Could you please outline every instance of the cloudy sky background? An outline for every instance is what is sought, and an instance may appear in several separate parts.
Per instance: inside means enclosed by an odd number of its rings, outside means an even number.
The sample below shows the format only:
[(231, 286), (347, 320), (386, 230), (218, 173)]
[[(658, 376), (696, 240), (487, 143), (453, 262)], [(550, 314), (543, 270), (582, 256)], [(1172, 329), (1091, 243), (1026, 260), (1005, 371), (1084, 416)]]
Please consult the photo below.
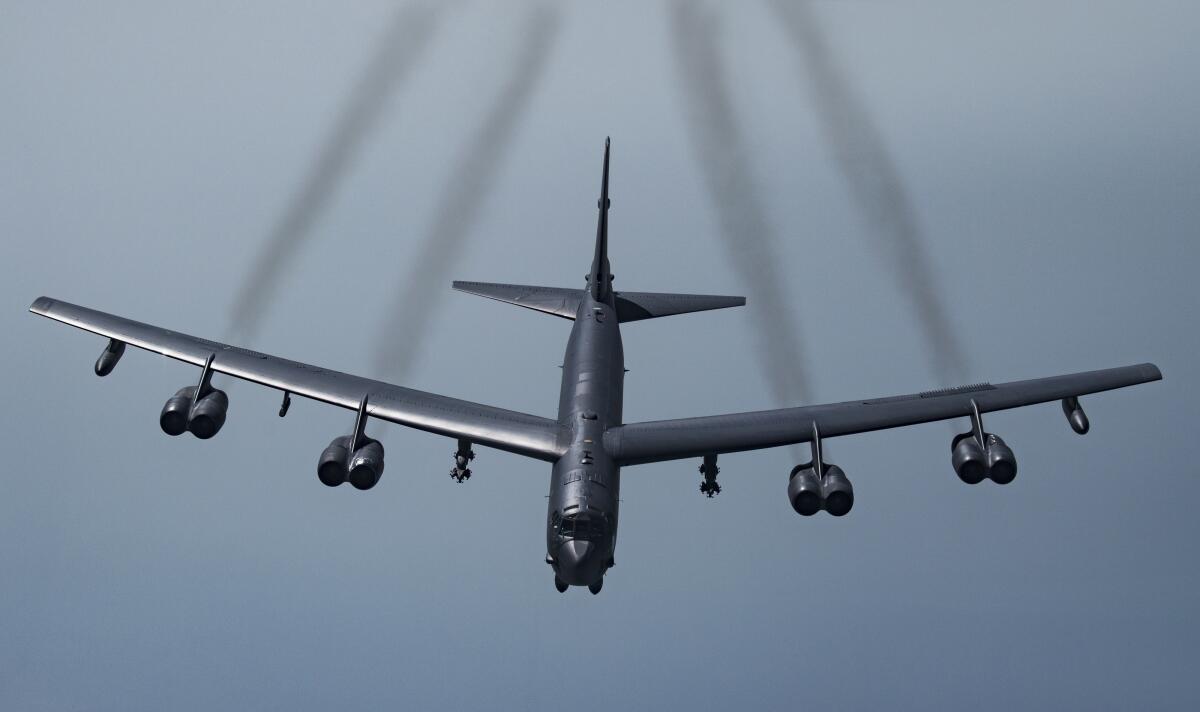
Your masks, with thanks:
[[(824, 2), (814, 6), (836, 57), (880, 129), (922, 226), (934, 272), (974, 380), (1002, 381), (1154, 360), (1165, 382), (1084, 399), (1093, 432), (1076, 437), (1055, 404), (986, 418), (1017, 452), (1022, 471), (1010, 487), (961, 485), (949, 466), (950, 426), (935, 424), (829, 442), (826, 455), (855, 481), (857, 506), (846, 519), (796, 517), (785, 498), (787, 450), (722, 457), (721, 497), (702, 498), (693, 461), (625, 470), (620, 545), (602, 595), (555, 593), (543, 555), (547, 466), (480, 447), (469, 484), (450, 482), (451, 440), (375, 424), (388, 452), (387, 474), (371, 493), (320, 486), (313, 469), (322, 446), (351, 427), (352, 414), (299, 399), (282, 421), (274, 391), (232, 383), (229, 423), (213, 441), (164, 437), (156, 423), (163, 400), (198, 377), (193, 368), (132, 349), (106, 380), (90, 372), (104, 341), (24, 312), (41, 293), (206, 337), (226, 335), (236, 294), (396, 11), (391, 3), (14, 3), (0, 4), (0, 325), (2, 329), (0, 546), (0, 706), (15, 709), (323, 709), (336, 706), (791, 709), (797, 706), (1193, 708), (1199, 703), (1198, 521), (1196, 268), (1200, 265), (1200, 6), (1189, 2), (924, 3)], [(404, 385), (552, 416), (568, 323), (448, 290), (451, 278), (578, 286), (590, 260), (603, 136), (613, 136), (611, 255), (618, 288), (740, 294), (754, 289), (730, 265), (689, 132), (665, 3), (565, 3), (546, 68), (477, 202), (478, 216), (441, 288)], [(341, 370), (383, 377), (375, 352), (448, 186), (522, 48), (525, 5), (474, 1), (440, 12), (435, 36), (352, 163), (245, 346)], [(798, 54), (764, 3), (716, 13), (747, 159), (777, 239), (814, 402), (887, 395), (944, 386), (891, 261), (856, 208), (823, 134)], [(625, 328), (627, 421), (728, 412), (774, 405), (756, 348), (754, 300), (746, 308), (632, 324)]]

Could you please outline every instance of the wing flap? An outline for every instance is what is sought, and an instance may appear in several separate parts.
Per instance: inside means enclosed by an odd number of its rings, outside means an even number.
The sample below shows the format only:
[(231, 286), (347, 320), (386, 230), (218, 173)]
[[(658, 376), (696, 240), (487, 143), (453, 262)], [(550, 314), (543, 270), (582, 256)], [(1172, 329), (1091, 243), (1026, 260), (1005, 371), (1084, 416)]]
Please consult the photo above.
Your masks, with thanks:
[(401, 387), (374, 380), (317, 367), (169, 330), (42, 296), (30, 306), (31, 312), (134, 346), (202, 367), (210, 355), (215, 355), (211, 366), (213, 371), (353, 410), (357, 409), (364, 395), (368, 396), (368, 415), (402, 425), (548, 461), (554, 461), (560, 454), (560, 426), (553, 420)]
[(604, 437), (608, 450), (619, 464), (636, 464), (781, 446), (810, 441), (815, 421), (823, 438), (969, 416), (973, 399), (981, 412), (990, 412), (1085, 395), (1162, 379), (1161, 371), (1153, 364), (1145, 364), (993, 385), (985, 384), (886, 398), (734, 414), (628, 424), (610, 429)]

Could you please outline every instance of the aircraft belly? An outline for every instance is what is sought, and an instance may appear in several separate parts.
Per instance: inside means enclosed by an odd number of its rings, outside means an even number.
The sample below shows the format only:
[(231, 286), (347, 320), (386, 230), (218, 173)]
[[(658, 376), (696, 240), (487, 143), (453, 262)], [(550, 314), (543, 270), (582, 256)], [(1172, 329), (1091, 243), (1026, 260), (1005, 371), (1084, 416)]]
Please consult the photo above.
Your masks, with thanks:
[(560, 535), (555, 523), (573, 514), (605, 519), (608, 527), (607, 541), (595, 543), (603, 547), (606, 561), (611, 561), (615, 543), (619, 498), (619, 468), (606, 451), (603, 436), (607, 428), (621, 423), (623, 399), (623, 352), (617, 321), (610, 305), (596, 302), (585, 297), (580, 306), (564, 356), (559, 413), (559, 421), (570, 434), (570, 444), (564, 454), (553, 466), (547, 516), (547, 551), (552, 561), (568, 539)]

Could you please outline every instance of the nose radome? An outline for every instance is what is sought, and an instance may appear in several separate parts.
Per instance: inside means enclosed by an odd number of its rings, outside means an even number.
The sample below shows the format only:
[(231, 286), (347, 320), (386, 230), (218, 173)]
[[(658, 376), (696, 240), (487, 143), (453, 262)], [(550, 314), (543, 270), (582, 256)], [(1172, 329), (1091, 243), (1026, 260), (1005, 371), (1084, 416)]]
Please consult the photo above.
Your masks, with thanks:
[(565, 581), (577, 585), (586, 585), (591, 583), (600, 575), (599, 558), (597, 554), (597, 548), (592, 542), (576, 540), (569, 540), (560, 547), (558, 559), (559, 574)]
[(585, 562), (585, 560), (591, 552), (593, 548), (591, 542), (576, 540), (570, 540), (562, 546), (562, 558), (564, 562), (573, 567), (577, 567)]

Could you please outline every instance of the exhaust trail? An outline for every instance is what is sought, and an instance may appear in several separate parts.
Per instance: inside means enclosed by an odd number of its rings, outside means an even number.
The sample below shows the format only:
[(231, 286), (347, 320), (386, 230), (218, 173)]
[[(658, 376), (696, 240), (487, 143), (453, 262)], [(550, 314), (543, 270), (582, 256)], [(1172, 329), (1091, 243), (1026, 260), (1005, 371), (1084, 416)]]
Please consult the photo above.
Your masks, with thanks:
[(778, 406), (801, 405), (810, 393), (797, 318), (786, 295), (786, 283), (779, 264), (776, 235), (757, 191), (747, 149), (729, 89), (728, 77), (718, 49), (719, 22), (706, 5), (688, 0), (677, 0), (670, 6), (672, 42), (683, 95), (693, 151), (700, 164), (706, 190), (715, 207), (721, 235), (734, 269), (749, 292), (756, 344), (764, 375)]
[(269, 234), (232, 304), (230, 334), (242, 339), (253, 339), (271, 299), (275, 297), (283, 274), (312, 234), (313, 227), (330, 204), (340, 183), (360, 152), (365, 141), (376, 127), (389, 101), (420, 59), (429, 45), (444, 5), (410, 2), (399, 7), (381, 36), (375, 49), (318, 152), (316, 158)]
[(561, 12), (557, 3), (540, 3), (530, 7), (524, 20), (523, 41), (509, 71), (509, 76), (450, 174), (436, 207), (431, 229), (414, 258), (379, 337), (374, 362), (376, 375), (397, 382), (405, 381), (423, 346), (422, 342), (437, 307), (448, 288), (447, 281), (450, 270), (463, 251), (464, 243), (477, 223), (484, 200), (513, 141), (519, 123), (529, 107), (535, 89), (545, 71), (561, 22)]
[(839, 68), (809, 3), (792, 0), (767, 0), (781, 21), (782, 27), (800, 55), (811, 87), (820, 124), (854, 200), (893, 267), (893, 275), (916, 311), (931, 357), (931, 364), (937, 378), (956, 383), (964, 382), (969, 370), (968, 360), (955, 332), (937, 285), (937, 278), (931, 265), (918, 219), (904, 182), (881, 134), (871, 119), (871, 115)]

